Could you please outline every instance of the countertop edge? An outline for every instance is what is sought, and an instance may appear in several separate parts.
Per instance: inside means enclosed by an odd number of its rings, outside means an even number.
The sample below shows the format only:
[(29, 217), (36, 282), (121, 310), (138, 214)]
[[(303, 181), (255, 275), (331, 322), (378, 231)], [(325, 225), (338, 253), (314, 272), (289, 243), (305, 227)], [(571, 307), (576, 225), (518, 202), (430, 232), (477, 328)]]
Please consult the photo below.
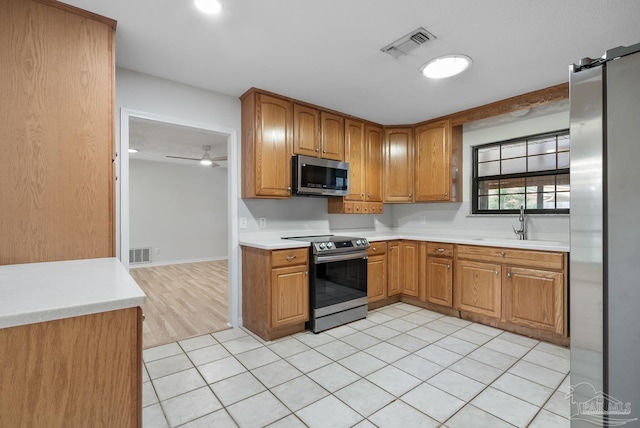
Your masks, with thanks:
[[(495, 241), (490, 238), (476, 237), (467, 237), (440, 235), (401, 233), (394, 233), (384, 232), (379, 234), (363, 232), (349, 233), (349, 235), (367, 238), (370, 242), (374, 242), (396, 240), (409, 240), (448, 243), (456, 244), (519, 249), (526, 250), (545, 251), (570, 253), (570, 244), (559, 241), (553, 245), (545, 244), (552, 241), (520, 240), (510, 240), (497, 238)], [(280, 238), (267, 238), (265, 239), (240, 239), (240, 245), (267, 250), (271, 250), (293, 248), (303, 248), (309, 245), (303, 242), (284, 240)]]

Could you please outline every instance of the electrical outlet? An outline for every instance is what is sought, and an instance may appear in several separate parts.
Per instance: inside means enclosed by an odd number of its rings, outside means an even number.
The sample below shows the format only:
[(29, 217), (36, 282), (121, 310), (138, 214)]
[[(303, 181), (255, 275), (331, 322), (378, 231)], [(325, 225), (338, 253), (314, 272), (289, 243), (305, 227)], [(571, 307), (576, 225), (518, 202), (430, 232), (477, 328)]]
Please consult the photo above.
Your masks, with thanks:
[(420, 224), (425, 225), (426, 223), (426, 216), (421, 216), (420, 219)]
[(259, 226), (262, 230), (263, 229), (267, 227), (267, 219), (263, 217), (261, 218), (259, 218)]
[(246, 229), (247, 227), (247, 218), (245, 217), (240, 217), (239, 220), (239, 228), (242, 229)]

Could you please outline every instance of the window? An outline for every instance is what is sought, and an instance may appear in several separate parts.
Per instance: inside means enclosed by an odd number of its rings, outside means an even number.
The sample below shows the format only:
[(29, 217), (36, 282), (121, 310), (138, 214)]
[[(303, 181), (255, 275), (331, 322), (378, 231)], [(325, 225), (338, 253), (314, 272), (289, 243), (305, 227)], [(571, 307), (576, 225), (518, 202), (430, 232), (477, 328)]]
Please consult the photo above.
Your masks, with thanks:
[(568, 130), (536, 135), (473, 147), (473, 194), (472, 213), (477, 214), (504, 213), (517, 213), (522, 204), (528, 213), (569, 213), (570, 185), (569, 178), (570, 138)]

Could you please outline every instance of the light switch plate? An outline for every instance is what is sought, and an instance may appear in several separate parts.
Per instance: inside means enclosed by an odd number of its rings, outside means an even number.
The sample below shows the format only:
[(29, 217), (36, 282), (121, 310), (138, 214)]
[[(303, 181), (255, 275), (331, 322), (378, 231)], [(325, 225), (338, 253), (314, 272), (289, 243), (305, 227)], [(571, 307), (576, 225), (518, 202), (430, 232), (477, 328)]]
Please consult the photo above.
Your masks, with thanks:
[(247, 227), (247, 218), (245, 217), (240, 217), (239, 220), (239, 228), (242, 229), (246, 229)]
[(259, 226), (262, 230), (263, 229), (267, 227), (267, 219), (263, 217), (259, 218)]

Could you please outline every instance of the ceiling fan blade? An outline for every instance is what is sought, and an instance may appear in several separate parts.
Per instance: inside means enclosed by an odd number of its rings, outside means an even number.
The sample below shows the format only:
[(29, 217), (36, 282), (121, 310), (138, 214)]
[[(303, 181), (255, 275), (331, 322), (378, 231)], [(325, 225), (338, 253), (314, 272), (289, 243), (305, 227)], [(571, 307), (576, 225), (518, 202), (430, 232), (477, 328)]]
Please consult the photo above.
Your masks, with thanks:
[(219, 157), (212, 157), (211, 160), (214, 161), (227, 161), (227, 156), (223, 156)]
[(173, 156), (166, 155), (167, 158), (172, 158), (179, 159), (190, 160), (199, 161), (202, 159), (200, 158), (189, 158), (185, 157)]
[(209, 166), (212, 168), (216, 168), (220, 166), (220, 165), (214, 162), (211, 162), (213, 163)]

